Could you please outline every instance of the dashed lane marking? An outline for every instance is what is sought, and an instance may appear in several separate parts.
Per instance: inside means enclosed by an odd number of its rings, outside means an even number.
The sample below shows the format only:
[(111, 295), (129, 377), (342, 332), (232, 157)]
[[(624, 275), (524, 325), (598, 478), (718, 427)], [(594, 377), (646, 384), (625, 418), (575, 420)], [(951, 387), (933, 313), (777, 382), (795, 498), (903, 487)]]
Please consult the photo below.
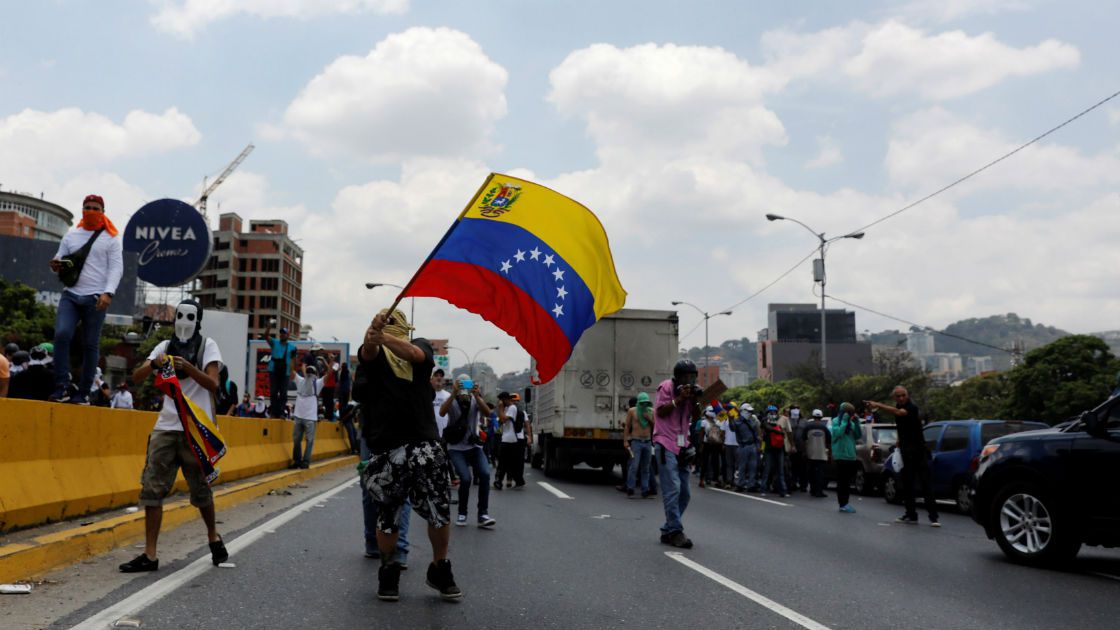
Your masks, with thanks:
[[(179, 570), (159, 580), (74, 626), (71, 630), (101, 630), (126, 617), (134, 615), (148, 606), (186, 584), (206, 571), (214, 568), (209, 554), (201, 557)], [(276, 529), (309, 510), (311, 506), (345, 490), (358, 482), (355, 478), (296, 505), (275, 517), (233, 540), (225, 543), (230, 555), (234, 556)]]
[(752, 495), (735, 492), (713, 487), (714, 488), (706, 488), (709, 490), (728, 494), (739, 497), (775, 505), (786, 507), (793, 507), (792, 504), (782, 502)]
[(1120, 576), (1110, 574), (1101, 572), (1089, 571), (1090, 574), (1109, 579), (1120, 581)]
[(830, 628), (811, 619), (760, 594), (689, 559), (679, 552), (665, 552), (666, 556), (703, 575), (723, 586), (778, 614), (808, 630), (830, 630)]
[(574, 498), (569, 495), (558, 489), (552, 485), (546, 482), (537, 482), (537, 484), (552, 494), (562, 499), (568, 499), (570, 500)]

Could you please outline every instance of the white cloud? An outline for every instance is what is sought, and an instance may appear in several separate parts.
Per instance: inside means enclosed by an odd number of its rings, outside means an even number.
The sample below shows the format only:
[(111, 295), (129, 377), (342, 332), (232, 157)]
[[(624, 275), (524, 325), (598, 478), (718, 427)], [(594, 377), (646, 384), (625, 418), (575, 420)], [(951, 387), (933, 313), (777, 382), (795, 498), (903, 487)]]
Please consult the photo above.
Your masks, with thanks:
[(932, 34), (894, 19), (873, 26), (860, 22), (808, 34), (779, 30), (764, 34), (762, 42), (770, 66), (785, 77), (844, 82), (859, 91), (881, 99), (910, 93), (934, 100), (948, 100), (981, 91), (1012, 77), (1030, 76), (1056, 70), (1077, 68), (1081, 53), (1072, 45), (1049, 38), (1033, 46), (1015, 48), (1000, 41), (990, 31), (974, 36), (958, 30)]
[(507, 112), (504, 91), (508, 77), (506, 70), (488, 58), (479, 45), (464, 33), (449, 29), (414, 28), (389, 36), (364, 57), (344, 56), (336, 59), (306, 85), (284, 113), (284, 124), (289, 133), (318, 155), (344, 154), (379, 161), (395, 161), (413, 156), (473, 156), (493, 150), (489, 145), (494, 126)]
[(264, 18), (286, 18), (307, 19), (326, 15), (367, 13), (382, 14), (401, 14), (407, 11), (410, 0), (177, 0), (161, 0), (159, 11), (150, 20), (157, 28), (188, 40), (208, 24), (240, 14)]
[[(903, 188), (933, 190), (1014, 149), (1022, 140), (1011, 140), (997, 130), (983, 129), (940, 108), (931, 108), (895, 120), (885, 159), (887, 171), (893, 183)], [(1096, 187), (1120, 184), (1120, 154), (1114, 151), (1097, 155), (1086, 155), (1076, 148), (1045, 141), (1028, 148), (961, 186), (964, 191), (989, 190), (1020, 190), (1075, 191), (1092, 190)]]
[(837, 145), (834, 139), (828, 136), (823, 136), (818, 138), (818, 154), (810, 160), (806, 162), (805, 167), (809, 169), (823, 168), (829, 166), (841, 163), (845, 160), (842, 151)]
[(609, 159), (607, 151), (641, 154), (674, 155), (708, 150), (723, 155), (739, 155), (759, 162), (763, 146), (786, 144), (785, 128), (775, 114), (762, 104), (763, 95), (779, 90), (785, 82), (764, 69), (757, 68), (721, 48), (646, 44), (624, 49), (607, 44), (598, 44), (573, 52), (550, 73), (551, 90), (548, 97), (562, 114), (584, 118), (588, 132), (598, 145), (601, 159)]
[(1032, 3), (1021, 0), (916, 0), (898, 9), (899, 13), (920, 20), (929, 20), (937, 22), (947, 22), (975, 15), (994, 15), (1007, 12), (1016, 12), (1030, 10)]
[(56, 172), (62, 169), (91, 165), (114, 159), (147, 156), (196, 145), (202, 137), (189, 117), (172, 106), (159, 115), (137, 109), (129, 112), (119, 124), (100, 114), (69, 108), (46, 112), (28, 109), (0, 119), (0, 167), (0, 172), (16, 173)]

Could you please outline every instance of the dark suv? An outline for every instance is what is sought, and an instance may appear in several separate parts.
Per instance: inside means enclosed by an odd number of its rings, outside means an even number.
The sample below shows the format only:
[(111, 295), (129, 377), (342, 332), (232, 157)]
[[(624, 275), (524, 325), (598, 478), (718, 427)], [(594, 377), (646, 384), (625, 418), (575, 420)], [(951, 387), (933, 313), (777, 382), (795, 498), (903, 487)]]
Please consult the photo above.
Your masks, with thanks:
[(1078, 418), (1048, 429), (1015, 434), (993, 440), (981, 452), (973, 494), (973, 517), (1011, 560), (1033, 565), (1054, 564), (1074, 557), (1082, 544), (1111, 547), (1120, 546), (1120, 484), (1116, 478), (1120, 468), (1120, 396), (1114, 396), (1095, 409), (1082, 413)]

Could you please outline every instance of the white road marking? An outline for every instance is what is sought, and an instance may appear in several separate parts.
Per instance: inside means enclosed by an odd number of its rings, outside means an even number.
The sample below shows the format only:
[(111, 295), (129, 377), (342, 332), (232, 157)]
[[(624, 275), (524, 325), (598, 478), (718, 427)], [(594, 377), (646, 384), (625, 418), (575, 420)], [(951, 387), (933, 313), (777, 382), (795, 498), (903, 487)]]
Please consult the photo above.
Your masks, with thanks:
[(536, 483), (546, 490), (559, 498), (564, 499), (573, 499), (573, 497), (568, 495), (547, 482), (538, 482)]
[(676, 561), (733, 591), (809, 630), (830, 630), (830, 628), (811, 619), (729, 579), (689, 559), (679, 552), (664, 552), (667, 556)]
[[(186, 584), (208, 570), (214, 568), (210, 556), (206, 554), (185, 567), (159, 580), (74, 626), (71, 630), (100, 630), (129, 615), (134, 615), (148, 606)], [(230, 555), (234, 556), (262, 538), (270, 531), (274, 531), (279, 527), (296, 518), (317, 502), (346, 490), (359, 481), (355, 478), (346, 482), (293, 507), (257, 527), (226, 543)]]
[(712, 487), (714, 488), (706, 488), (709, 490), (720, 492), (740, 497), (775, 505), (787, 507), (793, 507), (793, 505), (786, 503), (761, 497), (726, 490)]
[(1110, 579), (1120, 581), (1120, 576), (1118, 576), (1106, 573), (1089, 571), (1089, 573), (1093, 575)]

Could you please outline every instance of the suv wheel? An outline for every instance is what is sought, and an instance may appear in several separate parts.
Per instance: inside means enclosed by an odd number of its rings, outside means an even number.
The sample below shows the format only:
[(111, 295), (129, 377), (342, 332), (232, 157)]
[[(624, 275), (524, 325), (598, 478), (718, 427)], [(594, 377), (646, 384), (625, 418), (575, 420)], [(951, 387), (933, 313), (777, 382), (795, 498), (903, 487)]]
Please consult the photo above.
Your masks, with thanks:
[(993, 503), (991, 516), (996, 540), (1002, 551), (1013, 561), (1031, 565), (1053, 565), (1074, 557), (1082, 544), (1073, 536), (1072, 527), (1054, 499), (1035, 484), (1011, 484), (998, 493)]
[(900, 482), (897, 476), (893, 474), (889, 474), (885, 476), (883, 487), (884, 499), (889, 503), (897, 505), (902, 503), (902, 499), (900, 489)]
[(972, 510), (972, 500), (970, 494), (969, 484), (961, 482), (956, 486), (955, 499), (956, 505), (959, 511), (964, 514), (970, 514)]

